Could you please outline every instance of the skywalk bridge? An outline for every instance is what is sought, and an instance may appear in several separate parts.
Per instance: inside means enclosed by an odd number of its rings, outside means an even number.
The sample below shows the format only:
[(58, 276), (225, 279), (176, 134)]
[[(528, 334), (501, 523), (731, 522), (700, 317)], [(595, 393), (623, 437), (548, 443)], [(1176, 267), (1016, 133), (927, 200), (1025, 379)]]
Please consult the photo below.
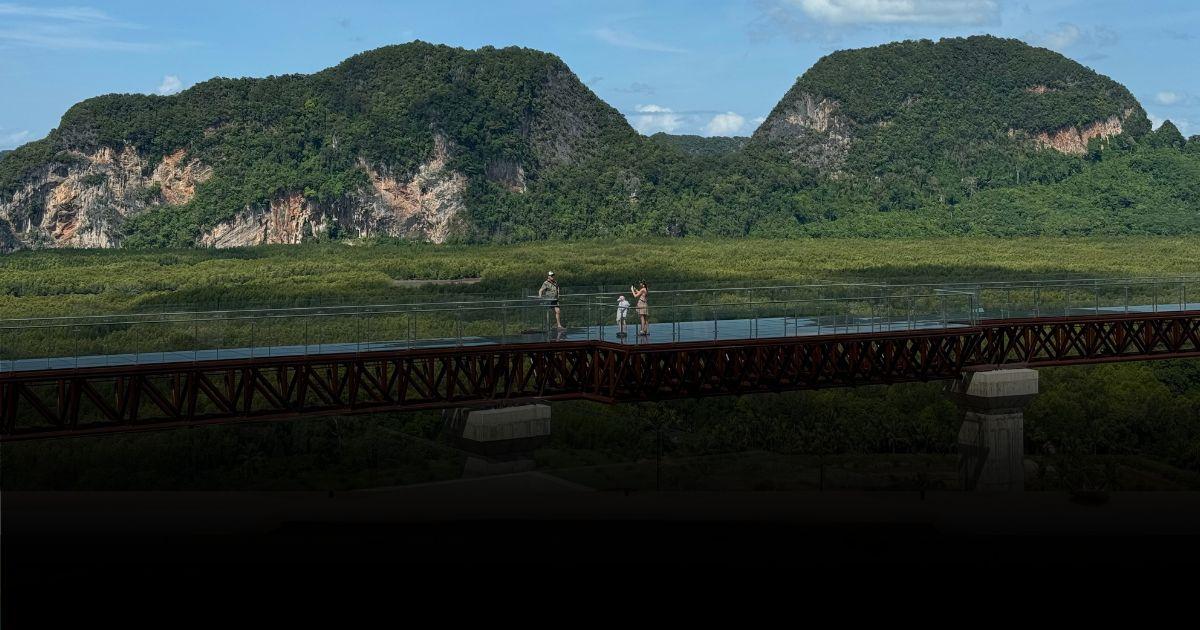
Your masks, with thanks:
[(547, 303), (531, 298), (305, 308), (167, 312), (0, 321), (0, 441), (154, 429), (215, 423), (584, 398), (607, 403), (950, 379), (979, 370), (1200, 356), (1200, 277), (897, 285), (853, 283), (686, 289), (650, 292), (650, 335), (637, 335), (637, 310), (630, 308), (626, 336), (617, 335), (615, 290), (563, 295), (561, 303), (566, 330), (555, 329)]

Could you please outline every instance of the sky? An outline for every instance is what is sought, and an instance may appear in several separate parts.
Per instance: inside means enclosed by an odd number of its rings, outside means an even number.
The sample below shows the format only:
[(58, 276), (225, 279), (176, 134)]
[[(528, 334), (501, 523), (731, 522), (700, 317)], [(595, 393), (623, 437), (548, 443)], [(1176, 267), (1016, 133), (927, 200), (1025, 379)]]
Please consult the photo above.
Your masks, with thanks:
[(361, 51), (416, 39), (470, 48), (517, 45), (555, 53), (600, 97), (622, 112), (641, 133), (749, 135), (798, 77), (822, 56), (839, 49), (866, 47), (903, 39), (952, 37), (986, 33), (1015, 38), (1062, 53), (1128, 86), (1156, 123), (1170, 118), (1186, 135), (1200, 134), (1200, 0), (419, 0), (339, 0), (335, 2), (114, 0), (108, 1), (30, 0), (0, 3), (0, 149), (8, 149), (45, 136), (74, 102), (106, 93), (172, 94), (211, 77), (250, 77), (319, 71)]

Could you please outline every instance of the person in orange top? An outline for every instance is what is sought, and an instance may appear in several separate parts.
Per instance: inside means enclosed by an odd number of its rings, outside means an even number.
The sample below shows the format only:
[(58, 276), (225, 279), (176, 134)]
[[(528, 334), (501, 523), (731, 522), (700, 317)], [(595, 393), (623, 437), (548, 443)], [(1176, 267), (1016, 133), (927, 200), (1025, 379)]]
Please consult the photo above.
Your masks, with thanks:
[(642, 280), (639, 284), (638, 288), (630, 287), (633, 297), (637, 299), (636, 310), (639, 316), (640, 322), (640, 328), (639, 335), (645, 336), (649, 336), (648, 311), (648, 299), (647, 301), (648, 287), (646, 281)]

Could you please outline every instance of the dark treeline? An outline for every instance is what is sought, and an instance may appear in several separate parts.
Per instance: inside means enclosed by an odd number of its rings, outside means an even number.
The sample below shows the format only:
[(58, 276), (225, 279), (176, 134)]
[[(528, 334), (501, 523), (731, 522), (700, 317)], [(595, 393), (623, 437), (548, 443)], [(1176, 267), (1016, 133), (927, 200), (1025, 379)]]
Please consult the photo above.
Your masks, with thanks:
[[(438, 412), (419, 412), (180, 430), (122, 436), (7, 444), (1, 447), (4, 489), (246, 489), (335, 490), (459, 479), (467, 454), (454, 448)], [(942, 384), (932, 383), (611, 406), (588, 403), (556, 403), (551, 443), (532, 454), (539, 467), (572, 476), (571, 469), (653, 461), (660, 449), (669, 462), (719, 454), (749, 454), (749, 462), (760, 468), (776, 456), (804, 456), (836, 465), (857, 462), (860, 467), (891, 456), (934, 457), (924, 463), (952, 480), (960, 413), (942, 393)], [(1026, 412), (1026, 454), (1039, 465), (1028, 481), (1032, 488), (1077, 489), (1086, 485), (1120, 489), (1200, 489), (1200, 363), (1193, 361), (1041, 369), (1041, 392)], [(753, 472), (774, 487), (796, 474), (784, 468)], [(695, 472), (707, 483), (717, 482), (712, 468)]]
[[(1083, 157), (1064, 156), (1043, 150), (1022, 156), (1007, 181), (995, 180), (986, 187), (962, 177), (949, 187), (933, 175), (920, 180), (889, 174), (878, 176), (850, 174), (832, 179), (780, 159), (771, 148), (752, 146), (727, 154), (691, 156), (664, 145), (640, 148), (619, 163), (591, 163), (557, 169), (523, 196), (485, 188), (472, 205), (475, 223), (487, 238), (501, 241), (635, 235), (790, 238), (807, 236), (902, 237), (974, 235), (1017, 236), (1129, 235), (1134, 234), (1182, 235), (1200, 232), (1200, 136), (1185, 143), (1172, 124), (1136, 140), (1124, 135), (1106, 142), (1094, 140), (1092, 150)], [(639, 176), (630, 178), (630, 163)]]

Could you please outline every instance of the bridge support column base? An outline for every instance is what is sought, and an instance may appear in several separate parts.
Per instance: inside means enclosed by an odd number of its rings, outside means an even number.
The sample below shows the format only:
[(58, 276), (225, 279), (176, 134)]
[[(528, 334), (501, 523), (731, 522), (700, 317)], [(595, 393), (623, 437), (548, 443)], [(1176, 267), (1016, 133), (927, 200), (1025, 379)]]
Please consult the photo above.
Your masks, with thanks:
[(969, 373), (948, 387), (947, 394), (966, 412), (958, 438), (964, 489), (988, 491), (1022, 491), (1024, 486), (1024, 409), (1038, 392), (1038, 373), (1031, 369), (1007, 369)]
[(548, 442), (551, 432), (551, 413), (549, 405), (535, 404), (488, 409), (474, 409), (460, 414), (451, 421), (451, 428), (461, 448), (479, 455), (490, 456), (529, 452)]

